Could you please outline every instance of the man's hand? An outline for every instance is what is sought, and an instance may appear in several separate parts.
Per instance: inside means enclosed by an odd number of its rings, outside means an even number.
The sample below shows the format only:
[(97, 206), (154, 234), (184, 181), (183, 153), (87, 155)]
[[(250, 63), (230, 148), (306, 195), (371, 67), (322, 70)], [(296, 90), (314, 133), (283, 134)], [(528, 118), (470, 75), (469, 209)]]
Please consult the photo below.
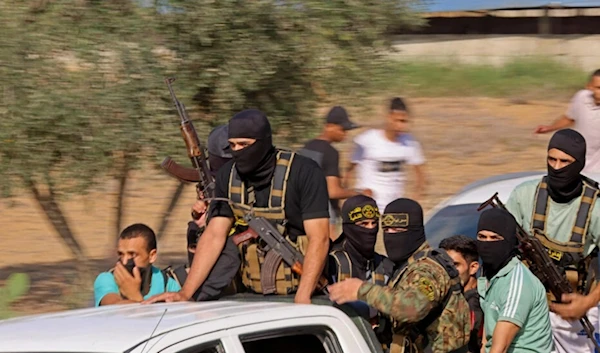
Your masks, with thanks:
[(373, 191), (370, 189), (365, 189), (361, 190), (362, 191), (360, 192), (364, 195), (372, 198), (373, 196)]
[(117, 285), (122, 296), (133, 301), (140, 302), (144, 299), (141, 293), (141, 285), (142, 281), (140, 272), (138, 268), (134, 266), (133, 272), (133, 276), (131, 275), (121, 262), (118, 262), (115, 267), (113, 274)]
[(358, 289), (362, 286), (363, 282), (362, 280), (355, 278), (351, 278), (331, 285), (327, 287), (329, 292), (329, 296), (330, 300), (338, 304), (342, 304), (358, 300)]
[(554, 131), (552, 126), (544, 125), (539, 125), (534, 131), (535, 134), (542, 134), (550, 132)]
[(196, 201), (192, 207), (192, 212), (195, 212), (200, 215), (199, 219), (193, 221), (200, 227), (202, 227), (206, 226), (207, 204), (206, 202), (201, 199), (200, 199)]
[(177, 302), (188, 301), (191, 299), (187, 297), (180, 291), (181, 292), (166, 292), (161, 294), (155, 295), (146, 300), (143, 301), (142, 304), (150, 304), (158, 302), (166, 302), (168, 303), (173, 302)]
[(294, 303), (297, 304), (311, 304), (311, 298), (309, 294), (309, 296), (303, 295), (297, 293), (294, 299)]
[(562, 303), (550, 303), (550, 310), (554, 312), (565, 320), (573, 321), (578, 320), (584, 316), (590, 308), (591, 308), (597, 304), (593, 302), (593, 298), (589, 296), (584, 296), (580, 294), (574, 293), (569, 294), (562, 294)]

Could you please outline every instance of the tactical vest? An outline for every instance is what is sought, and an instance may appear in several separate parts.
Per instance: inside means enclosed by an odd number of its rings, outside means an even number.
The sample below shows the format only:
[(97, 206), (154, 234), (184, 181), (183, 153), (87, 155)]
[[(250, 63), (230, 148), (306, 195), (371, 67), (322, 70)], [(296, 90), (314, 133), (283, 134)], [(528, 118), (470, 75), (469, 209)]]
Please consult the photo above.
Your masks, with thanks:
[[(340, 282), (348, 278), (353, 278), (352, 262), (350, 256), (346, 251), (340, 250), (333, 250), (330, 254), (336, 263), (337, 267), (337, 282)], [(376, 285), (385, 286), (386, 282), (385, 273), (384, 268), (382, 263), (376, 265), (374, 261), (369, 261), (367, 267), (367, 271), (370, 271), (371, 276), (370, 278), (370, 282)]]
[[(549, 196), (547, 186), (547, 177), (546, 175), (538, 185), (535, 204), (533, 212), (531, 233), (547, 248), (550, 258), (552, 258), (571, 284), (574, 290), (579, 293), (587, 294), (596, 281), (598, 247), (588, 256), (584, 258), (584, 249), (585, 239), (591, 219), (592, 211), (599, 192), (597, 185), (592, 180), (584, 179), (582, 197), (571, 233), (570, 241), (564, 242), (557, 241), (546, 236), (546, 220), (549, 204)], [(554, 299), (550, 293), (548, 299)]]
[[(395, 287), (402, 278), (410, 264), (429, 258), (433, 260), (441, 266), (449, 276), (451, 280), (451, 286), (439, 305), (432, 309), (428, 315), (418, 323), (413, 325), (407, 325), (405, 324), (400, 327), (393, 318), (391, 320), (394, 334), (390, 350), (390, 353), (394, 353), (423, 352), (429, 343), (426, 330), (430, 326), (439, 318), (449, 301), (452, 295), (458, 295), (463, 293), (463, 289), (458, 272), (454, 265), (453, 261), (443, 249), (433, 249), (429, 248), (418, 252), (412, 255), (403, 266), (396, 270), (393, 276), (388, 283), (388, 287)], [(467, 352), (467, 346), (464, 346), (452, 352)]]
[[(286, 236), (285, 201), (290, 168), (296, 153), (289, 151), (277, 150), (276, 166), (271, 183), (268, 205), (267, 207), (255, 207), (255, 196), (253, 187), (247, 188), (241, 179), (234, 165), (231, 169), (229, 184), (228, 198), (233, 202), (233, 211), (236, 218), (236, 232), (240, 232), (248, 226), (243, 221), (244, 215), (251, 211), (258, 217), (262, 217), (274, 223), (278, 229), (295, 248), (305, 255), (308, 241), (306, 236), (298, 236), (294, 243)], [(259, 239), (252, 240), (240, 243), (238, 247), (241, 253), (242, 262), (241, 271), (242, 282), (246, 288), (255, 293), (284, 295), (295, 293), (299, 284), (299, 277), (275, 252), (270, 249)]]

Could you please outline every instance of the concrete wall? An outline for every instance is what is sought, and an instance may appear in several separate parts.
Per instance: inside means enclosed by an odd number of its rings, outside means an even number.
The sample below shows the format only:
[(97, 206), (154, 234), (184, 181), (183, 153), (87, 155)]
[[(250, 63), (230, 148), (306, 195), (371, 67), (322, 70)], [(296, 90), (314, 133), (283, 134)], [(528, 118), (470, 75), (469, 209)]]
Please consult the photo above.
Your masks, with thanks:
[(588, 72), (600, 68), (600, 35), (554, 35), (550, 36), (528, 35), (398, 35), (393, 38), (395, 52), (390, 55), (401, 60), (410, 60), (453, 61), (461, 63), (471, 63), (501, 65), (519, 58), (536, 57), (552, 58), (563, 63), (579, 67)]

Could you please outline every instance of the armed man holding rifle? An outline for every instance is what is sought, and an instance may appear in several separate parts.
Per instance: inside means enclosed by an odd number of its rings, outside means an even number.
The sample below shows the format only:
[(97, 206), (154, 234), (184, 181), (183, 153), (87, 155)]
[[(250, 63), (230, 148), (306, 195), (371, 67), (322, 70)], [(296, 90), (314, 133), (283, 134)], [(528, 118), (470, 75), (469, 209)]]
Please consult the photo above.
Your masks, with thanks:
[(567, 284), (568, 291), (558, 299), (549, 293), (553, 337), (557, 352), (567, 353), (593, 352), (595, 345), (589, 331), (583, 329), (582, 323), (593, 323), (593, 328), (598, 333), (598, 303), (600, 299), (600, 286), (596, 286), (598, 261), (597, 257), (600, 240), (600, 210), (597, 204), (598, 184), (580, 174), (585, 164), (586, 142), (582, 135), (570, 128), (555, 133), (549, 142), (547, 158), (548, 174), (540, 180), (528, 181), (518, 186), (509, 197), (506, 207), (515, 217), (518, 223), (548, 251), (549, 256), (560, 272), (569, 280), (571, 287)]
[(271, 126), (265, 114), (258, 110), (250, 109), (236, 114), (229, 122), (229, 142), (233, 160), (220, 168), (215, 180), (215, 197), (229, 199), (232, 203), (216, 200), (211, 201), (208, 213), (208, 224), (199, 242), (189, 274), (184, 286), (180, 292), (166, 293), (152, 298), (146, 302), (167, 301), (187, 301), (206, 279), (223, 248), (233, 227), (243, 232), (249, 225), (244, 215), (249, 212), (269, 221), (276, 226), (278, 231), (304, 255), (301, 278), (281, 256), (273, 256), (272, 246), (264, 246), (260, 238), (248, 238), (238, 244), (243, 260), (241, 271), (243, 283), (249, 291), (264, 294), (295, 294), (295, 302), (308, 304), (322, 274), (329, 249), (328, 197), (326, 179), (316, 162), (291, 152), (276, 149), (272, 143)]

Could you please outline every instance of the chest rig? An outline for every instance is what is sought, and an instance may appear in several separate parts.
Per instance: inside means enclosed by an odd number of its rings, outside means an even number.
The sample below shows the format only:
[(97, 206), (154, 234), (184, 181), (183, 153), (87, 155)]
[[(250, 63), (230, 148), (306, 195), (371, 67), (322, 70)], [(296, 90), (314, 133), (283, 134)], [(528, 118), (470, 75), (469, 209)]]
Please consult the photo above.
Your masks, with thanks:
[(584, 179), (582, 197), (571, 232), (571, 236), (568, 242), (562, 242), (549, 238), (546, 234), (546, 220), (549, 204), (549, 196), (547, 188), (547, 177), (546, 175), (538, 185), (534, 209), (531, 234), (538, 239), (547, 250), (550, 256), (564, 274), (577, 293), (587, 294), (596, 281), (598, 248), (595, 248), (589, 256), (584, 257), (584, 246), (594, 204), (598, 196), (598, 188), (593, 181)]
[[(256, 217), (262, 217), (273, 223), (281, 234), (298, 250), (304, 255), (308, 244), (307, 236), (298, 236), (294, 243), (286, 234), (285, 200), (290, 169), (295, 153), (289, 151), (277, 150), (276, 165), (271, 182), (267, 207), (256, 207), (255, 193), (252, 186), (247, 187), (240, 177), (234, 165), (230, 172), (228, 197), (233, 203), (232, 209), (236, 218), (235, 225), (235, 234), (245, 230), (249, 227), (243, 220), (244, 215), (252, 211)], [(252, 292), (264, 294), (277, 294), (282, 295), (294, 293), (297, 289), (299, 282), (299, 277), (280, 257), (258, 238), (242, 242), (238, 246), (242, 257), (241, 275), (243, 285)]]
[[(342, 250), (333, 250), (330, 254), (336, 263), (337, 269), (336, 277), (338, 283), (348, 278), (352, 278), (354, 277), (352, 260), (347, 252)], [(386, 284), (385, 271), (382, 260), (376, 263), (376, 259), (367, 262), (367, 267), (366, 269), (369, 274), (370, 271), (370, 282), (376, 285), (384, 286)]]
[[(431, 326), (440, 316), (453, 295), (462, 295), (463, 289), (458, 272), (454, 265), (453, 261), (443, 249), (433, 249), (428, 246), (426, 248), (413, 254), (402, 266), (397, 269), (388, 283), (388, 286), (394, 288), (403, 278), (410, 264), (427, 259), (431, 259), (442, 267), (449, 276), (451, 280), (451, 284), (450, 288), (438, 305), (432, 309), (426, 317), (418, 323), (407, 325), (408, 324), (399, 325), (392, 317), (392, 329), (394, 334), (391, 347), (391, 353), (396, 353), (423, 352), (430, 342), (427, 333), (427, 328)], [(464, 347), (455, 352), (467, 352)]]

